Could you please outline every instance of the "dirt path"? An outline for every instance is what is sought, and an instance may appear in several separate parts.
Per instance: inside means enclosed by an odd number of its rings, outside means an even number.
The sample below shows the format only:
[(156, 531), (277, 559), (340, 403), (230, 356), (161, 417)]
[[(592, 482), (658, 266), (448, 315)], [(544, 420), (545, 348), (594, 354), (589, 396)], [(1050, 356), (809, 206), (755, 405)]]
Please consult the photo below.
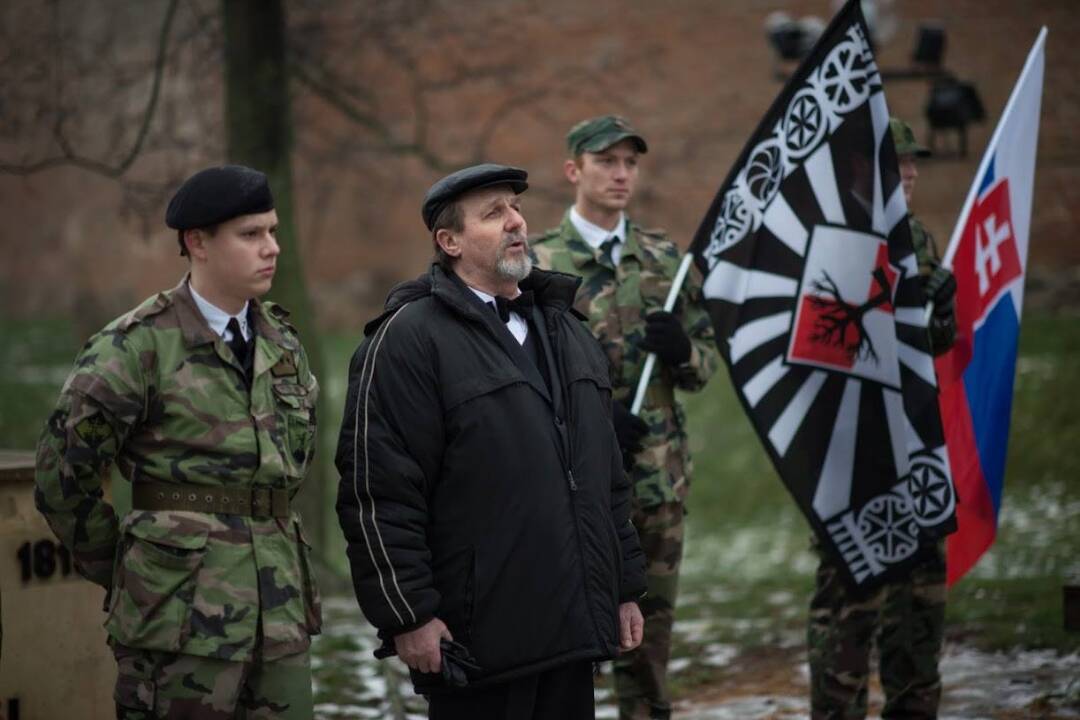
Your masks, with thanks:
[[(963, 645), (951, 644), (946, 647), (941, 666), (944, 687), (940, 720), (1016, 720), (1020, 718), (1039, 718), (1045, 720), (1080, 718), (1080, 655), (1059, 656), (1049, 651), (1017, 650), (1006, 653), (985, 653)], [(808, 717), (808, 678), (805, 653), (802, 649), (763, 648), (743, 654), (726, 668), (718, 671), (716, 682), (679, 703), (675, 717), (681, 720), (766, 720)], [(883, 700), (877, 680), (871, 684), (870, 717), (877, 717)]]

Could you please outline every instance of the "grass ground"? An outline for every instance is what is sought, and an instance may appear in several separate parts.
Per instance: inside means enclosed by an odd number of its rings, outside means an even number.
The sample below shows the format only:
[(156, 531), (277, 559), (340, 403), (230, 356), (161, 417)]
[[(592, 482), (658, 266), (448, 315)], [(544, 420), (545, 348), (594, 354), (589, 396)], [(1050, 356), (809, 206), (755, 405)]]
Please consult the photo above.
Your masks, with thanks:
[[(673, 686), (677, 698), (705, 694), (723, 679), (722, 669), (736, 656), (743, 665), (758, 657), (782, 655), (801, 645), (814, 567), (807, 526), (772, 469), (722, 370), (703, 393), (686, 397), (695, 462), (694, 485), (691, 493), (686, 559), (675, 638)], [(997, 542), (972, 573), (951, 590), (948, 609), (949, 638), (988, 651), (1016, 648), (1049, 648), (1061, 653), (1080, 653), (1080, 634), (1063, 630), (1062, 587), (1067, 580), (1080, 585), (1080, 363), (1080, 323), (1072, 316), (1029, 313), (1023, 323), (1005, 489)], [(31, 449), (82, 339), (75, 337), (69, 322), (0, 322), (0, 447)], [(322, 384), (330, 399), (330, 415), (321, 422), (323, 457), (332, 455), (345, 387), (344, 371), (358, 336), (336, 333), (323, 339), (330, 371)], [(339, 701), (333, 663), (327, 663), (321, 699)], [(332, 630), (324, 637), (327, 653), (337, 655), (335, 643), (354, 642)], [(333, 532), (327, 557), (344, 558), (338, 534)]]

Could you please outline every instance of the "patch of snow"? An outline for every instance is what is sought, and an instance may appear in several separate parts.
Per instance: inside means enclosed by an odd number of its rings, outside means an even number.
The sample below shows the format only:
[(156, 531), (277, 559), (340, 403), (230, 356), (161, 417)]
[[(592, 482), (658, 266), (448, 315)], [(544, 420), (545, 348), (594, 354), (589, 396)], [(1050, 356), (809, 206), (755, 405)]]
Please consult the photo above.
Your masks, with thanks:
[(669, 661), (668, 666), (668, 674), (674, 674), (680, 672), (690, 666), (692, 662), (690, 658), (674, 658)]
[(702, 660), (703, 664), (716, 667), (726, 667), (739, 653), (739, 648), (735, 645), (716, 643), (712, 643), (705, 647), (705, 656)]
[(675, 713), (675, 717), (681, 720), (763, 720), (769, 718), (807, 716), (809, 712), (809, 704), (806, 698), (763, 696), (746, 696), (733, 699), (720, 705), (698, 706), (685, 706)]
[(794, 602), (794, 594), (789, 591), (777, 591), (769, 594), (766, 598), (767, 605), (775, 606), (787, 606)]
[(673, 632), (682, 636), (689, 642), (700, 642), (703, 638), (712, 628), (713, 622), (708, 619), (694, 619), (692, 620), (678, 620), (673, 623)]

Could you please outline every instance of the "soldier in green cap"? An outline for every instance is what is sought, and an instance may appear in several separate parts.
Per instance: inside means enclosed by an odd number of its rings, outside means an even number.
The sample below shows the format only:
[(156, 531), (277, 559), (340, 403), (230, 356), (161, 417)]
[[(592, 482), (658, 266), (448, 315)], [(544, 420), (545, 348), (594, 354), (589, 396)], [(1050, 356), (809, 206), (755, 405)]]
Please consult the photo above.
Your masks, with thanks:
[[(291, 502), (314, 456), (316, 382), (299, 339), (281, 307), (257, 299), (270, 289), (280, 249), (276, 237), (278, 220), (265, 174), (239, 165), (205, 169), (184, 183), (169, 204), (165, 222), (177, 232), (182, 255), (189, 257), (189, 272), (174, 289), (162, 292), (107, 325), (82, 347), (37, 447), (35, 503), (84, 576), (105, 588), (105, 627), (119, 668), (115, 694), (117, 718), (252, 718), (311, 719), (313, 712), (309, 654), (310, 637), (320, 631), (320, 607), (306, 540)], [(102, 477), (114, 463), (132, 484), (132, 511), (120, 520), (102, 495)]]
[[(936, 718), (942, 685), (938, 666), (943, 639), (946, 590), (945, 548), (943, 540), (924, 544), (917, 550), (917, 561), (905, 577), (868, 593), (858, 593), (847, 585), (835, 560), (814, 541), (813, 546), (819, 557), (815, 591), (811, 601), (808, 631), (808, 650), (811, 679), (811, 715), (813, 719), (863, 718), (867, 713), (870, 648), (876, 643), (879, 654), (879, 674), (886, 699), (881, 718)], [(935, 240), (910, 212), (908, 219), (926, 298), (934, 304), (929, 326), (931, 348), (936, 356), (945, 352), (954, 342), (956, 329), (954, 307), (956, 284), (951, 272), (941, 265)], [(898, 118), (890, 118), (890, 128), (899, 161), (899, 172), (906, 203), (910, 207), (917, 174), (916, 158), (928, 156), (930, 151), (918, 144), (909, 125)]]
[[(607, 115), (586, 120), (572, 127), (567, 136), (569, 157), (564, 164), (565, 175), (576, 191), (575, 201), (557, 227), (530, 241), (539, 267), (574, 274), (584, 278), (575, 303), (607, 354), (613, 389), (613, 420), (626, 469), (634, 487), (634, 519), (646, 557), (648, 590), (640, 605), (646, 620), (641, 648), (614, 661), (614, 677), (621, 718), (668, 718), (672, 710), (665, 679), (683, 543), (683, 521), (691, 471), (684, 412), (673, 391), (700, 391), (720, 364), (713, 329), (702, 300), (700, 276), (694, 270), (682, 288), (674, 313), (662, 310), (680, 260), (679, 248), (660, 231), (646, 230), (630, 220), (625, 212), (637, 184), (640, 157), (649, 149), (643, 137), (622, 117)], [(628, 410), (648, 353), (658, 354), (657, 369), (651, 379), (639, 417)]]

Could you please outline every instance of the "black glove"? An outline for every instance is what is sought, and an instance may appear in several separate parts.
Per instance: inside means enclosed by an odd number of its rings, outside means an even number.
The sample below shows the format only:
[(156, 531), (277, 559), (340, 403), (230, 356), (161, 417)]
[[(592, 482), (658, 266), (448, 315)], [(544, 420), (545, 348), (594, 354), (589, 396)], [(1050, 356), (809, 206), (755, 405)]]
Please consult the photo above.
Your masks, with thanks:
[(641, 344), (641, 348), (647, 351), (656, 353), (660, 360), (670, 367), (681, 365), (691, 358), (691, 342), (677, 317), (670, 312), (658, 311), (652, 313), (646, 317), (646, 335), (644, 340)]
[(464, 687), (468, 685), (468, 672), (479, 673), (481, 669), (475, 659), (464, 645), (444, 638), (440, 641), (441, 659), (441, 675), (444, 682), (447, 686), (458, 687)]
[(957, 285), (954, 275), (944, 266), (938, 265), (923, 279), (923, 288), (927, 298), (934, 303), (934, 315), (951, 316)]
[(624, 465), (628, 464), (627, 460), (642, 449), (642, 442), (649, 431), (648, 424), (639, 417), (632, 414), (626, 406), (619, 402), (612, 402), (613, 423), (618, 443), (624, 459)]

